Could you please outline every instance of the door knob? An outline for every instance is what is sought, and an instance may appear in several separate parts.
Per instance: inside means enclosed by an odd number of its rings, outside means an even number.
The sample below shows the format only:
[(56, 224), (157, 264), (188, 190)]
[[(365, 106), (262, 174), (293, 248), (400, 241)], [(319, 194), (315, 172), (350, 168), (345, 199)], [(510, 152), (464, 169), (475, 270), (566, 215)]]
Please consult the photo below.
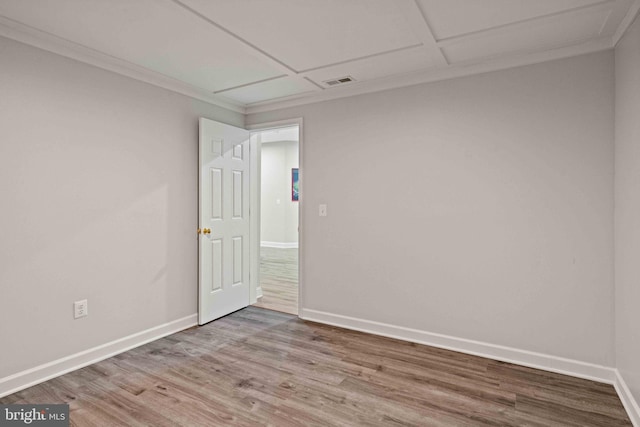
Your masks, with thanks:
[(211, 233), (211, 229), (207, 228), (205, 228), (202, 230), (203, 234), (209, 234)]

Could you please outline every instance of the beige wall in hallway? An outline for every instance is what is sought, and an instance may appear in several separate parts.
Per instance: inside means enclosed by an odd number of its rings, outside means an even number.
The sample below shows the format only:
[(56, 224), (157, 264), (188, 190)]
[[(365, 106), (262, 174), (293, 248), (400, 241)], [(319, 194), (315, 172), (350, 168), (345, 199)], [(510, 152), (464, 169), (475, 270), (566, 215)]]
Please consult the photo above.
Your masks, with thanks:
[(291, 168), (298, 168), (298, 141), (277, 141), (261, 144), (261, 226), (260, 230), (261, 241), (278, 244), (283, 244), (293, 247), (298, 244), (298, 202), (291, 201)]

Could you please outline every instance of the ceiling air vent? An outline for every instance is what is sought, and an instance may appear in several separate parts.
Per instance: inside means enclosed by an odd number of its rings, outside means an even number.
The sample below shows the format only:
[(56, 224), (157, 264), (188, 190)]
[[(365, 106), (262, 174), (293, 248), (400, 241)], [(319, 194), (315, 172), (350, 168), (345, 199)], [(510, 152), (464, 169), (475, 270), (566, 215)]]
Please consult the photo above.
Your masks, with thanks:
[(352, 82), (356, 80), (350, 76), (345, 76), (347, 77), (343, 77), (324, 81), (324, 83), (328, 86), (334, 86)]

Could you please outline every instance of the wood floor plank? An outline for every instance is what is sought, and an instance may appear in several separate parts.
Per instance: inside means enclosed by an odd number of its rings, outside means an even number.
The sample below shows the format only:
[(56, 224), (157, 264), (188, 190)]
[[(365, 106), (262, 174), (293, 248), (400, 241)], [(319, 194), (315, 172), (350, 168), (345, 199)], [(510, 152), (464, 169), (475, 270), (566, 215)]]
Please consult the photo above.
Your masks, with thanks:
[(69, 403), (71, 424), (77, 426), (439, 426), (632, 426), (612, 386), (459, 353), (304, 321), (288, 314), (254, 307), (249, 307), (216, 321), (172, 335), (1, 399), (0, 403)]

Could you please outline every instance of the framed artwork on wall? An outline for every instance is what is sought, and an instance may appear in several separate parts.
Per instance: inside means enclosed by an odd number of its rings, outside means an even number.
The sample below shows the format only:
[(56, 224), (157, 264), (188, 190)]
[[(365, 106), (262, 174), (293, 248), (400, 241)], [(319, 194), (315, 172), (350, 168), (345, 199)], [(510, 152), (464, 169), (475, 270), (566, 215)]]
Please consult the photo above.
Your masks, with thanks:
[(299, 169), (297, 168), (292, 168), (291, 179), (291, 187), (292, 201), (298, 201), (299, 199)]

